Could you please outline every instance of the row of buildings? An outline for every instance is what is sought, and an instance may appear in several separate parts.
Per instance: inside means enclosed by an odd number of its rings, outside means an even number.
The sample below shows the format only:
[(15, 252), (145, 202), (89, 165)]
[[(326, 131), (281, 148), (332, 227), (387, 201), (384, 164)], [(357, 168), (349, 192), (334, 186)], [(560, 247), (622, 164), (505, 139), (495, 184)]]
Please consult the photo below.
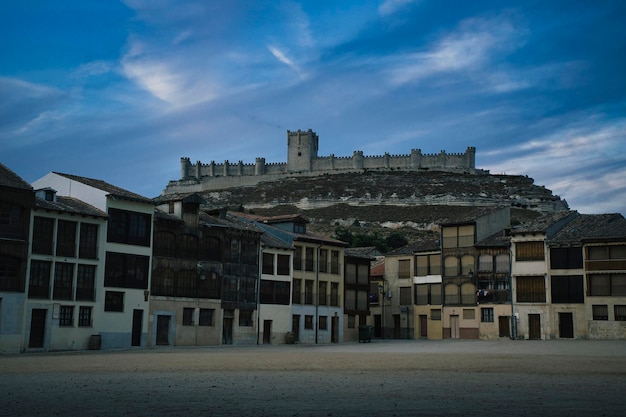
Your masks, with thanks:
[(371, 330), (373, 338), (505, 338), (524, 339), (579, 338), (626, 338), (626, 220), (620, 215), (583, 215), (569, 211), (543, 216), (533, 222), (511, 229), (509, 208), (476, 208), (464, 218), (440, 224), (440, 239), (415, 243), (384, 256), (372, 248), (351, 249), (340, 241), (308, 232), (306, 219), (298, 215), (265, 217), (237, 212), (201, 210), (205, 201), (196, 193), (166, 194), (152, 200), (99, 180), (53, 172), (30, 184), (0, 163), (0, 353), (33, 351), (228, 344), (335, 343), (360, 340)]

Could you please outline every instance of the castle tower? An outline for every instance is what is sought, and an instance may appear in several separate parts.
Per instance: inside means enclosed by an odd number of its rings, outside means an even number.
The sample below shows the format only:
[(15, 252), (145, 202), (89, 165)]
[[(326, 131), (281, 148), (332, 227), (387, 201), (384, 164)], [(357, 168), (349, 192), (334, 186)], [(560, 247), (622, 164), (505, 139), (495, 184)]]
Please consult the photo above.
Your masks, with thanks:
[(309, 129), (307, 132), (299, 130), (295, 132), (287, 131), (288, 147), (288, 151), (287, 172), (310, 172), (312, 169), (312, 161), (318, 157), (318, 141), (319, 139), (316, 133)]

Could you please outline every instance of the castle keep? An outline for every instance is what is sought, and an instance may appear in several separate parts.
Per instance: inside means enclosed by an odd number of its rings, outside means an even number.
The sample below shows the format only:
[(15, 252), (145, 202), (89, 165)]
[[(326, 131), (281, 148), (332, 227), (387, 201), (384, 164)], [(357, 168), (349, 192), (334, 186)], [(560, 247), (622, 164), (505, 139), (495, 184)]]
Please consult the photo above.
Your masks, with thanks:
[(286, 163), (266, 163), (265, 158), (256, 158), (255, 164), (231, 163), (227, 160), (222, 163), (211, 162), (207, 164), (198, 161), (194, 164), (186, 157), (181, 158), (181, 180), (170, 181), (163, 194), (212, 191), (244, 186), (252, 186), (265, 181), (274, 181), (285, 177), (302, 176), (312, 176), (368, 171), (408, 171), (431, 170), (468, 173), (476, 173), (475, 162), (475, 147), (468, 147), (464, 153), (449, 154), (442, 150), (439, 154), (422, 154), (421, 149), (412, 149), (410, 154), (398, 155), (364, 156), (362, 151), (354, 151), (352, 156), (344, 157), (337, 157), (332, 154), (328, 156), (318, 156), (319, 137), (310, 129), (306, 131), (287, 131), (288, 159)]

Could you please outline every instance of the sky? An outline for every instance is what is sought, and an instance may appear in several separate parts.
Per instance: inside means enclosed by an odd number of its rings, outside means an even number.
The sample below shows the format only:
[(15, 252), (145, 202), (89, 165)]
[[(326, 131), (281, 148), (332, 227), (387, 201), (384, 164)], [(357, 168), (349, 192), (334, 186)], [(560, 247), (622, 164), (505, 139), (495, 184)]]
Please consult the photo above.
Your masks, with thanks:
[(100, 179), (150, 198), (158, 196), (170, 180), (180, 179), (180, 160), (254, 163), (258, 156), (269, 162), (287, 162), (287, 130), (311, 129), (319, 135), (319, 156), (349, 156), (358, 149), (366, 155), (407, 154), (414, 148), (426, 153), (462, 153), (469, 146), (477, 147), (476, 166), (496, 174), (528, 175), (583, 214), (626, 212), (626, 1), (527, 0), (511, 1), (386, 0), (292, 1), (57, 0), (0, 1), (0, 161), (30, 183), (53, 171)]

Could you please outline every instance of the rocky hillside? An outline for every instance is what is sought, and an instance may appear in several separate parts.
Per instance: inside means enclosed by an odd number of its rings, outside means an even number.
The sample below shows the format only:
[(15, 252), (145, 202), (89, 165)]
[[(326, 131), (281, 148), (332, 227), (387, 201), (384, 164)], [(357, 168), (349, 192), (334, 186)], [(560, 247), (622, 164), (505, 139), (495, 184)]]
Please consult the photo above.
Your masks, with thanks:
[(254, 187), (245, 187), (205, 193), (210, 208), (228, 207), (266, 215), (300, 213), (311, 220), (310, 228), (327, 235), (332, 234), (337, 226), (362, 228), (380, 231), (383, 235), (398, 231), (413, 239), (436, 231), (436, 224), (466, 217), (471, 211), (481, 207), (507, 205), (512, 207), (512, 224), (539, 216), (543, 212), (568, 210), (567, 203), (544, 187), (535, 185), (533, 179), (525, 176), (479, 174), (479, 175), (427, 171), (423, 172), (370, 172), (290, 178), (275, 182), (262, 183)]

